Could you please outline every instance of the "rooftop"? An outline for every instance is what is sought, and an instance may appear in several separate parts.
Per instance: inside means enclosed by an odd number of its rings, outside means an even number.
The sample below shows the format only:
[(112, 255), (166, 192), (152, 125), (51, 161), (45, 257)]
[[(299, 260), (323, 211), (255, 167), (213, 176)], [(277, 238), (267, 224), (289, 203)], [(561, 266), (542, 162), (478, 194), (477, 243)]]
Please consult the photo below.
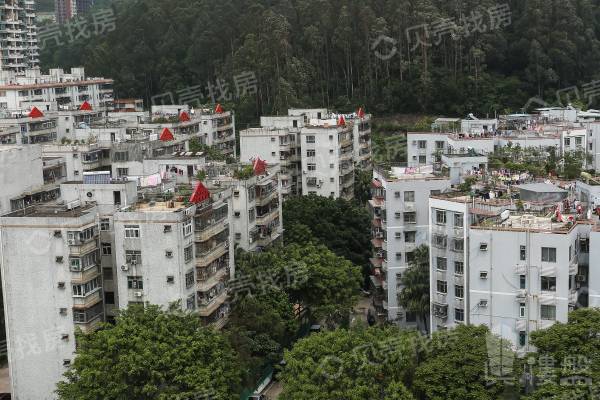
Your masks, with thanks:
[(528, 184), (524, 184), (516, 186), (518, 189), (541, 193), (566, 193), (568, 192), (552, 184), (542, 183), (530, 183)]
[(126, 212), (130, 211), (131, 212), (176, 212), (189, 207), (189, 204), (183, 202), (179, 202), (170, 200), (168, 201), (157, 201), (139, 202), (127, 208), (121, 209), (121, 211)]
[(95, 206), (95, 204), (80, 205), (78, 201), (68, 205), (35, 205), (4, 215), (4, 217), (15, 218), (31, 217), (38, 218), (77, 218), (89, 213)]

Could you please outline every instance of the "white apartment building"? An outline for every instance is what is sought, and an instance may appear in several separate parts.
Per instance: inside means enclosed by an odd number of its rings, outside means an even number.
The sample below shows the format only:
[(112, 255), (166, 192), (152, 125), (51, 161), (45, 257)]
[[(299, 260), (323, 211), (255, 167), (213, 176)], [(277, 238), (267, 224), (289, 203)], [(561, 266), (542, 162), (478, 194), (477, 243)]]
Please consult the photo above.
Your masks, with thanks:
[(553, 222), (550, 217), (534, 215), (538, 213), (546, 214), (553, 209), (555, 203), (530, 205), (531, 211), (518, 212), (510, 200), (474, 200), (466, 195), (433, 196), (430, 200), (430, 253), (431, 323), (432, 331), (449, 328), (461, 324), (486, 325), (493, 332), (510, 341), (520, 354), (533, 350), (529, 342), (531, 332), (549, 327), (557, 321), (567, 322), (569, 310), (588, 304), (587, 287), (598, 283), (591, 281), (591, 270), (588, 274), (591, 223), (586, 220), (572, 222)]
[(299, 194), (298, 179), (299, 175), (297, 166), (299, 162), (298, 134), (286, 127), (284, 128), (266, 127), (264, 128), (252, 128), (240, 131), (240, 159), (245, 162), (259, 158), (265, 161), (270, 165), (276, 164), (280, 164), (280, 171), (279, 175), (281, 191), (284, 199), (291, 194)]
[(160, 201), (140, 202), (120, 210), (114, 215), (115, 263), (118, 267), (115, 277), (119, 309), (137, 303), (148, 303), (166, 306), (178, 301), (183, 309), (197, 312), (204, 322), (223, 324), (228, 311), (226, 282), (234, 272), (229, 223), (229, 193), (221, 191), (215, 203), (211, 198), (200, 204), (187, 205), (172, 201)]
[(75, 328), (91, 331), (103, 320), (102, 280), (99, 265), (97, 211), (94, 206), (80, 206), (77, 202), (63, 206), (36, 206), (0, 217), (0, 264), (5, 313), (12, 399), (53, 399), (57, 384), (75, 356)]
[[(217, 168), (208, 169), (208, 176), (207, 185), (209, 189), (220, 188), (229, 188), (232, 192), (232, 220), (231, 227), (234, 245), (248, 251), (255, 251), (281, 241), (283, 232), (282, 205), (282, 195), (279, 185), (279, 165), (273, 164), (267, 166), (265, 173), (255, 174), (251, 176), (241, 176), (231, 171), (228, 166), (221, 167), (219, 172)], [(249, 165), (240, 164), (242, 168)]]
[(428, 200), (430, 195), (442, 193), (451, 188), (449, 178), (428, 172), (405, 173), (404, 168), (393, 168), (388, 172), (375, 167), (373, 175), (372, 191), (373, 197), (369, 202), (372, 216), (372, 227), (374, 255), (371, 259), (373, 274), (372, 280), (376, 290), (381, 293), (381, 311), (389, 321), (393, 321), (403, 326), (418, 326), (424, 328), (423, 321), (417, 321), (416, 316), (404, 310), (398, 303), (398, 296), (403, 289), (402, 276), (412, 261), (413, 251), (422, 245), (429, 245), (429, 225)]
[(53, 183), (46, 184), (44, 179), (47, 170), (43, 163), (40, 145), (29, 145), (27, 146), (0, 146), (0, 165), (3, 169), (0, 173), (0, 215), (39, 203), (49, 202), (57, 199), (60, 195), (59, 186)]
[(0, 108), (12, 111), (19, 110), (29, 110), (32, 104), (47, 103), (56, 103), (58, 108), (64, 108), (71, 109), (78, 108), (86, 101), (94, 108), (102, 108), (107, 109), (112, 106), (113, 96), (113, 80), (95, 77), (86, 77), (84, 68), (72, 68), (70, 73), (66, 73), (61, 69), (50, 69), (48, 75), (43, 75), (39, 69), (26, 69), (23, 75), (12, 71), (0, 71)]
[(353, 158), (354, 154), (353, 125), (338, 126), (338, 120), (333, 119), (325, 120), (311, 119), (300, 131), (302, 180), (303, 194), (313, 194), (326, 197), (349, 199), (354, 198), (354, 163)]
[(39, 66), (39, 50), (37, 36), (35, 5), (35, 0), (5, 0), (0, 3), (1, 7), (0, 12), (2, 23), (0, 30), (2, 37), (0, 41), (0, 48), (2, 52), (0, 59), (0, 70), (5, 71), (10, 71), (16, 74), (24, 74), (27, 68), (33, 68)]

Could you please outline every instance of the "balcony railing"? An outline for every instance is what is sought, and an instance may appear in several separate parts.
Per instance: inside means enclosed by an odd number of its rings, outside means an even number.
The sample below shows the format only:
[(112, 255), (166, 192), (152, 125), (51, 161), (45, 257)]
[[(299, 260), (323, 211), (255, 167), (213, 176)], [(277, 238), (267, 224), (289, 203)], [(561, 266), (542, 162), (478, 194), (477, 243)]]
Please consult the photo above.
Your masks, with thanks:
[(214, 312), (226, 301), (227, 297), (227, 291), (223, 290), (221, 293), (208, 302), (198, 302), (198, 314), (205, 317), (210, 315)]
[(77, 240), (71, 241), (69, 243), (69, 249), (70, 255), (77, 256), (87, 254), (93, 251), (98, 249), (98, 245), (96, 241), (95, 237), (83, 243)]
[(100, 269), (99, 265), (95, 265), (83, 271), (72, 271), (71, 278), (71, 282), (77, 284), (87, 282), (100, 275)]
[(222, 218), (210, 225), (195, 233), (195, 240), (202, 242), (206, 241), (218, 234), (222, 232), (228, 227), (228, 223), (226, 218)]
[(197, 290), (201, 292), (205, 292), (209, 290), (222, 280), (227, 276), (227, 267), (222, 267), (213, 274), (205, 279), (199, 279), (196, 284)]
[(273, 221), (273, 220), (279, 216), (279, 210), (278, 208), (274, 208), (267, 213), (256, 217), (256, 224), (259, 225), (263, 226), (268, 224)]
[(102, 300), (102, 288), (99, 288), (94, 291), (88, 293), (84, 296), (73, 297), (73, 308), (79, 309), (83, 309), (88, 308), (96, 304)]
[(196, 266), (201, 267), (207, 266), (218, 258), (222, 256), (227, 253), (229, 246), (228, 240), (225, 241), (218, 244), (214, 247), (209, 250), (196, 255)]

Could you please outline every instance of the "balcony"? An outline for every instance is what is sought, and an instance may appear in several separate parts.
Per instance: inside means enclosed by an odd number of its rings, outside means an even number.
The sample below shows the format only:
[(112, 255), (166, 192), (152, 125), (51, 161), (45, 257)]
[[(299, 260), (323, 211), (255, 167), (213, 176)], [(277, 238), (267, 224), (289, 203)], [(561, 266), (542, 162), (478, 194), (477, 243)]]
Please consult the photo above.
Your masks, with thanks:
[(100, 275), (100, 268), (98, 264), (94, 266), (89, 268), (83, 271), (72, 271), (71, 278), (71, 283), (78, 284), (82, 283), (87, 282)]
[(211, 249), (202, 253), (196, 255), (196, 267), (205, 267), (209, 265), (214, 261), (227, 253), (229, 246), (228, 240), (220, 243)]
[(228, 271), (226, 267), (222, 267), (212, 275), (205, 279), (198, 279), (196, 286), (198, 291), (205, 292), (209, 290), (222, 280), (227, 277)]
[(89, 293), (84, 296), (78, 297), (73, 297), (73, 308), (78, 309), (85, 309), (90, 307), (96, 304), (102, 300), (102, 290), (103, 289), (99, 288)]
[(571, 290), (569, 293), (569, 298), (568, 296), (569, 304), (572, 305), (576, 305), (578, 302), (578, 292), (575, 290)]
[(275, 240), (279, 238), (281, 234), (281, 230), (274, 229), (274, 231), (269, 235), (262, 235), (258, 237), (257, 242), (256, 242), (258, 246), (264, 247), (268, 246), (274, 242)]
[(569, 265), (569, 275), (576, 275), (578, 272), (578, 265), (579, 267), (578, 261), (578, 257), (576, 256), (572, 258)]
[(228, 222), (226, 218), (223, 218), (201, 230), (195, 232), (195, 240), (198, 241), (203, 242), (208, 240), (214, 236), (224, 231), (228, 226)]
[(263, 193), (262, 193), (256, 197), (255, 201), (257, 206), (263, 206), (270, 203), (272, 200), (278, 197), (278, 192), (274, 186), (270, 191)]
[(77, 240), (70, 240), (68, 244), (69, 244), (69, 251), (70, 255), (75, 256), (79, 256), (90, 253), (98, 248), (98, 245), (96, 241), (95, 237), (85, 242), (81, 242)]
[(209, 302), (198, 302), (198, 315), (205, 317), (210, 316), (214, 312), (226, 301), (227, 297), (227, 292), (228, 291), (224, 290)]
[(279, 216), (279, 208), (277, 207), (271, 210), (267, 213), (261, 216), (257, 216), (256, 219), (256, 225), (261, 226), (265, 226), (267, 225)]

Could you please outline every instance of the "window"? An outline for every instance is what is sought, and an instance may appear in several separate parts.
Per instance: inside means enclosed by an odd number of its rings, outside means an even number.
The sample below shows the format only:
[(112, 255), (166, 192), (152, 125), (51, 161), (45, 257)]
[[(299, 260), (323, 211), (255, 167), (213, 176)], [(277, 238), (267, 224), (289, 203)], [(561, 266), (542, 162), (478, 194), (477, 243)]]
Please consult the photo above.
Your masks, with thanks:
[(526, 345), (526, 341), (527, 335), (525, 331), (520, 331), (519, 334), (519, 347), (520, 345), (522, 347)]
[(582, 137), (577, 137), (576, 136), (575, 141), (576, 146), (581, 146), (582, 144)]
[(462, 322), (464, 321), (464, 309), (455, 308), (455, 321)]
[(541, 319), (544, 320), (555, 320), (556, 318), (556, 306), (552, 305), (541, 305), (540, 307), (540, 311)]
[(441, 191), (439, 190), (431, 190), (430, 193), (431, 196), (436, 196), (441, 194)]
[(542, 276), (541, 279), (541, 290), (544, 291), (556, 291), (556, 277), (552, 277)]
[(460, 299), (464, 298), (464, 286), (460, 285), (456, 285), (455, 288), (455, 297)]
[(400, 219), (402, 215), (402, 213), (400, 212), (395, 212), (395, 219)]
[(419, 164), (425, 164), (427, 163), (427, 159), (425, 155), (420, 155), (418, 159)]
[(406, 252), (405, 256), (406, 260), (406, 263), (409, 264), (413, 263), (415, 259), (415, 255), (414, 252), (410, 251), (412, 252)]
[(105, 292), (104, 295), (104, 299), (106, 304), (113, 305), (115, 304), (115, 299), (114, 292)]
[(275, 142), (276, 140), (276, 138), (274, 137), (272, 137), (270, 138), (271, 142)]
[(415, 200), (415, 192), (413, 191), (405, 191), (404, 194), (404, 202), (414, 202)]
[(128, 285), (128, 289), (143, 289), (143, 281), (141, 276), (128, 276), (127, 279)]
[(554, 247), (542, 247), (542, 261), (545, 262), (556, 262), (556, 248)]
[(525, 261), (526, 259), (526, 246), (522, 245), (520, 247), (520, 259), (521, 261)]
[(445, 271), (447, 270), (447, 259), (444, 257), (436, 257), (436, 266), (438, 270)]
[(114, 153), (114, 161), (117, 162), (123, 162), (128, 161), (128, 152), (126, 151), (118, 151)]
[(396, 252), (395, 257), (397, 261), (398, 259), (398, 261), (402, 259), (402, 253), (398, 252)]
[(307, 135), (306, 138), (306, 143), (315, 143), (315, 136), (313, 135)]
[(404, 233), (404, 241), (407, 243), (415, 243), (416, 239), (416, 232), (414, 231), (409, 231)]
[(191, 261), (193, 257), (193, 247), (190, 245), (184, 249), (184, 259), (186, 263)]
[(307, 150), (307, 157), (315, 157), (316, 153), (315, 150)]
[(453, 245), (453, 250), (457, 252), (461, 252), (464, 251), (464, 241), (461, 239), (454, 239), (453, 241), (454, 247)]
[(442, 210), (436, 210), (435, 213), (435, 220), (436, 224), (442, 224), (442, 225), (446, 224), (446, 212)]
[(125, 225), (125, 237), (128, 238), (139, 238), (140, 236), (140, 230), (139, 225)]
[(427, 142), (424, 140), (419, 140), (418, 143), (418, 148), (421, 149), (426, 149), (427, 146)]
[(442, 293), (447, 293), (447, 282), (442, 280), (437, 280), (437, 292)]
[(109, 243), (101, 243), (101, 247), (102, 255), (111, 255), (111, 244)]
[(314, 163), (308, 163), (307, 166), (308, 171), (315, 171), (316, 169), (316, 164)]
[(132, 265), (141, 265), (141, 251), (135, 250), (126, 250), (125, 253), (126, 259), (126, 263)]
[(551, 262), (555, 263), (556, 261), (556, 248), (544, 247), (542, 247), (542, 251), (541, 260), (543, 262)]
[(103, 279), (106, 280), (113, 280), (113, 272), (112, 268), (103, 268)]
[(190, 236), (193, 232), (192, 220), (190, 219), (188, 220), (183, 222), (183, 233), (184, 237)]
[(570, 146), (570, 137), (569, 139), (568, 137), (564, 139), (565, 146)]
[(128, 176), (128, 168), (117, 168), (117, 176), (120, 177)]
[(460, 261), (455, 261), (454, 264), (455, 274), (462, 275), (464, 274), (464, 263)]
[(416, 322), (417, 318), (417, 314), (415, 312), (411, 312), (407, 311), (406, 314), (406, 322), (409, 323), (413, 322), (412, 323)]
[(437, 141), (436, 140), (435, 145), (436, 150), (443, 150), (444, 148), (444, 146), (445, 142), (443, 141)]
[(445, 235), (435, 234), (433, 236), (433, 243), (434, 247), (441, 249), (445, 249), (447, 246), (447, 239)]
[(194, 277), (194, 271), (193, 269), (188, 272), (187, 272), (185, 276), (186, 288), (191, 288), (189, 287), (193, 286), (195, 278)]
[(109, 231), (110, 229), (110, 222), (108, 218), (103, 218), (101, 219), (100, 220), (100, 231)]
[(186, 307), (188, 310), (192, 310), (195, 309), (196, 304), (195, 299), (195, 295), (191, 295), (187, 298), (186, 303)]
[(405, 212), (404, 215), (404, 223), (407, 224), (415, 224), (416, 222), (416, 212)]
[(463, 227), (463, 214), (461, 213), (455, 213), (454, 216), (454, 227), (461, 228)]
[(402, 238), (402, 232), (395, 232), (395, 238), (399, 239)]
[(73, 297), (84, 297), (100, 288), (100, 284), (99, 277), (97, 277), (83, 284), (78, 284), (72, 285), (73, 293)]
[(525, 318), (526, 312), (526, 304), (524, 303), (520, 303), (519, 306), (519, 318)]
[(519, 278), (519, 288), (522, 289), (526, 289), (526, 275), (520, 275)]

